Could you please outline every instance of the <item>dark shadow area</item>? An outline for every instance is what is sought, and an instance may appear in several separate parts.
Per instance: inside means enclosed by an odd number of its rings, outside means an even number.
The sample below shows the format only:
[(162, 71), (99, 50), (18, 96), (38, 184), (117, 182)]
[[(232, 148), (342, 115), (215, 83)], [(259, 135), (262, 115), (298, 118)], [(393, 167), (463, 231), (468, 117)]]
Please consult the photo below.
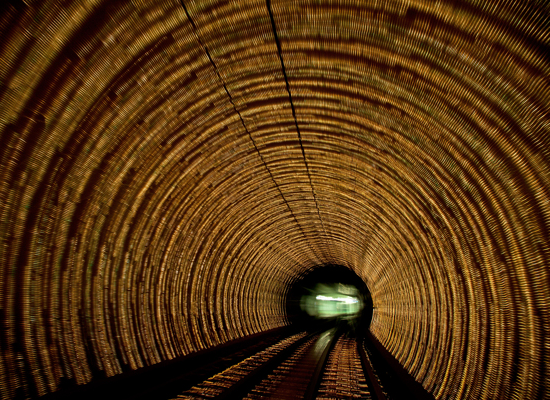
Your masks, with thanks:
[(290, 323), (301, 329), (310, 329), (321, 324), (345, 322), (352, 331), (365, 332), (369, 329), (373, 311), (373, 305), (370, 293), (366, 285), (358, 275), (348, 268), (337, 265), (324, 265), (316, 268), (296, 280), (289, 289), (286, 299), (286, 312)]
[(366, 332), (366, 334), (363, 338), (359, 338), (359, 343), (364, 345), (364, 353), (363, 357), (367, 357), (372, 367), (386, 399), (401, 400), (435, 400), (435, 397), (424, 388), (421, 383), (416, 381), (403, 367), (394, 357), (370, 332)]

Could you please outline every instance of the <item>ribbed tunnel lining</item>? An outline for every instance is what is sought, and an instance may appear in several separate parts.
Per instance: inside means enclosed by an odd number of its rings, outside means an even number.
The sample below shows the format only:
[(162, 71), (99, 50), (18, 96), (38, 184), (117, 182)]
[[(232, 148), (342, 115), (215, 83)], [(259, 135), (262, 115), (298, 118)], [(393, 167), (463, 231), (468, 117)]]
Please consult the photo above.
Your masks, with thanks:
[(57, 390), (62, 382), (83, 383), (172, 359), (234, 339), (287, 324), (284, 299), (291, 283), (315, 266), (338, 263), (355, 271), (368, 285), (375, 306), (371, 332), (414, 378), (438, 398), (547, 398), (549, 354), (544, 345), (549, 323), (549, 121), (548, 5), (521, 2), (324, 1), (191, 1), (99, 2), (92, 3), (48, 1), (7, 6), (0, 18), (0, 232), (3, 244), (0, 248), (0, 397), (35, 396)]

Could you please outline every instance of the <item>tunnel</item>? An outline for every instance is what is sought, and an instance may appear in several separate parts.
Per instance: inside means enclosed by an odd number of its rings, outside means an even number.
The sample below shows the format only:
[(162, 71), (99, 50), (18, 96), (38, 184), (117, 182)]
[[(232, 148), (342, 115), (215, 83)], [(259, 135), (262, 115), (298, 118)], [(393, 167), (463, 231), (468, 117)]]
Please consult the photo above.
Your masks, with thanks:
[(161, 0), (10, 0), (0, 7), (0, 399), (48, 398), (177, 362), (198, 363), (210, 352), (294, 327), (288, 300), (293, 287), (308, 275), (331, 264), (356, 276), (367, 291), (370, 314), (361, 331), (425, 393), (435, 399), (550, 399), (550, 113), (550, 3), (518, 0)]

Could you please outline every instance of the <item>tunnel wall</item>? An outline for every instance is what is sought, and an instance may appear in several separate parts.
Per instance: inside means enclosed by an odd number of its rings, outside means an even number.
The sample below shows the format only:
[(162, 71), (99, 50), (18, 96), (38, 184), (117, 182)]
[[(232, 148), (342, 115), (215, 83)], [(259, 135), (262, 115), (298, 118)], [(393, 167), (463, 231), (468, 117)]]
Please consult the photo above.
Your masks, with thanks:
[(153, 364), (252, 333), (287, 324), (283, 300), (291, 283), (316, 265), (337, 264), (351, 268), (366, 282), (375, 304), (371, 332), (424, 387), (438, 398), (547, 398), (549, 351), (544, 343), (549, 334), (549, 119), (548, 5), (542, 2), (304, 1), (184, 1), (13, 2), (4, 7), (0, 21), (0, 143), (1, 287), (0, 397), (33, 396)]

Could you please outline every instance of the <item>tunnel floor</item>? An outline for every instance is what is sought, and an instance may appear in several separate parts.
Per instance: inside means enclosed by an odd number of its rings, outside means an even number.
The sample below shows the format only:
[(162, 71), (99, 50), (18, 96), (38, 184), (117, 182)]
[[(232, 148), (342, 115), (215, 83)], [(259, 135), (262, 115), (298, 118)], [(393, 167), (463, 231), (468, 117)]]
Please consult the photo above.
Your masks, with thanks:
[(395, 360), (368, 331), (360, 330), (349, 318), (320, 319), (307, 330), (301, 330), (297, 324), (241, 339), (228, 344), (158, 366), (124, 374), (43, 396), (43, 400), (88, 399), (112, 399), (143, 400), (186, 399), (372, 399), (380, 400), (395, 399), (434, 399)]

